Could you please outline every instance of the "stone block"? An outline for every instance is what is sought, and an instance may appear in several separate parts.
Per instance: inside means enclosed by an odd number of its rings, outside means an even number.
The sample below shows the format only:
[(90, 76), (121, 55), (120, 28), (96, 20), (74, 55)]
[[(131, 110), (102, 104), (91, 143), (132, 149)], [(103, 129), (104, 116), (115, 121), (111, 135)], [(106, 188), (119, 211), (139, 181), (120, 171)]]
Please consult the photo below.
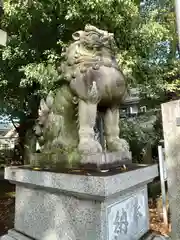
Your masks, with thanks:
[(179, 213), (180, 205), (180, 160), (179, 162), (180, 156), (180, 150), (179, 152), (180, 144), (180, 100), (176, 100), (178, 101), (173, 101), (163, 104), (162, 105), (163, 132), (164, 132), (165, 154), (166, 158), (168, 182), (169, 203), (171, 215), (172, 231), (172, 238), (175, 239), (179, 240), (180, 238), (180, 211)]
[[(15, 228), (14, 229), (30, 239), (41, 240), (97, 240), (114, 240), (118, 239), (125, 240), (137, 240), (141, 237), (148, 231), (149, 227), (147, 188), (147, 183), (151, 181), (158, 175), (157, 165), (140, 167), (132, 171), (106, 176), (99, 176), (66, 174), (49, 172), (34, 171), (15, 167), (8, 167), (5, 171), (5, 178), (16, 184)], [(11, 231), (8, 236), (13, 236)]]

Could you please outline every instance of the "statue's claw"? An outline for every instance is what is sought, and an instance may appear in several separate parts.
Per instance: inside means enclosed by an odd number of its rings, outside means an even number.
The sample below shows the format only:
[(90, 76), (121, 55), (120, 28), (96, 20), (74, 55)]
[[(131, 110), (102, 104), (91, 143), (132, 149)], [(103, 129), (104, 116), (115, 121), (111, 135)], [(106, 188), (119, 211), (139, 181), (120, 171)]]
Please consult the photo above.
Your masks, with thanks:
[(94, 154), (102, 152), (102, 148), (101, 144), (97, 141), (93, 139), (88, 139), (86, 140), (81, 140), (78, 146), (79, 151), (84, 154)]
[(109, 150), (112, 151), (129, 151), (129, 145), (125, 139), (120, 138), (116, 137), (116, 138), (107, 139), (107, 145)]

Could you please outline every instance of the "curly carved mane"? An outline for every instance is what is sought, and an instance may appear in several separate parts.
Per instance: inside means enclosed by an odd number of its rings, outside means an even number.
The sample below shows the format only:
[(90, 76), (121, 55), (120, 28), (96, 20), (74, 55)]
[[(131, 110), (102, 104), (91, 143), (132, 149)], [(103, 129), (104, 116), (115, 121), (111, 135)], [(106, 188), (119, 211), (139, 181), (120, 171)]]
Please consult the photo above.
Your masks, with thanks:
[(101, 30), (95, 27), (90, 25), (86, 25), (84, 31), (77, 31), (72, 35), (74, 42), (71, 43), (68, 48), (63, 51), (62, 54), (64, 60), (58, 70), (63, 78), (69, 82), (73, 79), (79, 74), (84, 74), (87, 70), (87, 69), (91, 67), (97, 70), (102, 66), (113, 67), (118, 69), (117, 63), (114, 57), (115, 47), (114, 37), (113, 34), (106, 31)]

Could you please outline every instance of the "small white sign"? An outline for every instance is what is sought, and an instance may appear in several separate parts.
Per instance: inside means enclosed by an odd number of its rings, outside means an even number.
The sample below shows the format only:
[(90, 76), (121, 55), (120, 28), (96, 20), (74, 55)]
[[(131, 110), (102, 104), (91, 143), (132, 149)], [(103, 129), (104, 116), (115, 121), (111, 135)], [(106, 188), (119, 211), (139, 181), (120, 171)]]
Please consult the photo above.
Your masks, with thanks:
[(7, 40), (7, 32), (4, 31), (0, 29), (0, 46), (6, 46)]
[(162, 179), (162, 180), (167, 181), (167, 165), (165, 157), (165, 150), (166, 149), (162, 148), (162, 146), (158, 146), (159, 163), (160, 171), (160, 175)]
[(107, 215), (108, 221), (108, 240), (125, 240), (138, 239), (141, 235), (141, 233), (143, 233), (147, 231), (148, 220), (147, 211), (148, 208), (146, 198), (146, 193), (145, 189), (140, 191), (135, 195), (131, 196), (123, 201), (114, 204), (108, 207), (108, 217)]

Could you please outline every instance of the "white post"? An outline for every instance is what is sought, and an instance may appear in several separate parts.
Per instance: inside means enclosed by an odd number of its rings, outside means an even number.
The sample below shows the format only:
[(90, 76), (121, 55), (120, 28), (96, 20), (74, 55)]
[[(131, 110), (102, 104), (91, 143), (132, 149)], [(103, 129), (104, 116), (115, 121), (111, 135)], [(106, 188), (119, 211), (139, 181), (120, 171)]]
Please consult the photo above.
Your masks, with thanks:
[(165, 181), (166, 181), (165, 174), (166, 169), (165, 168), (164, 154), (162, 146), (158, 146), (159, 163), (160, 173), (161, 188), (162, 198), (163, 215), (163, 220), (165, 225), (168, 226), (168, 217), (166, 205), (166, 198)]
[(177, 30), (178, 34), (179, 45), (180, 47), (180, 0), (175, 0), (176, 15)]

